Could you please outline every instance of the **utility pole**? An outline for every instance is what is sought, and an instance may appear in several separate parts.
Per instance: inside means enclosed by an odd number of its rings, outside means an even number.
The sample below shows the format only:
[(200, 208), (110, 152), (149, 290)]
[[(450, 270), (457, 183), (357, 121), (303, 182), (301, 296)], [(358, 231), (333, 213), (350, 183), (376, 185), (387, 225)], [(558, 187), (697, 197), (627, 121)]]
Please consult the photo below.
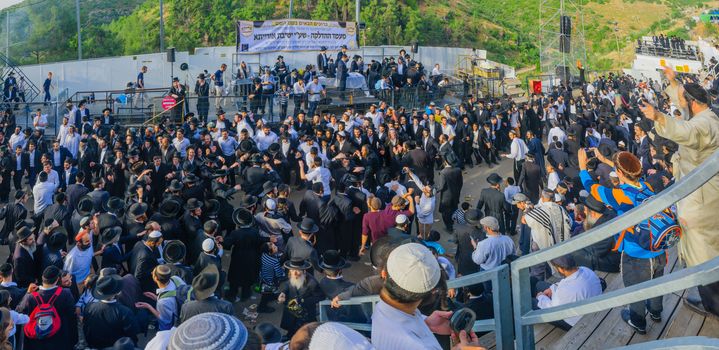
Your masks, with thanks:
[(159, 0), (159, 17), (160, 15), (159, 22), (160, 49), (160, 53), (165, 51), (164, 46), (164, 19), (163, 4), (163, 0)]
[(616, 21), (612, 24), (614, 24), (614, 32), (616, 47), (617, 55), (617, 59), (620, 60), (621, 60), (621, 53), (619, 45), (618, 36), (618, 32), (619, 30), (617, 21)]
[(9, 59), (9, 27), (9, 18), (10, 12), (8, 9), (6, 12), (6, 48), (5, 53), (6, 59), (10, 60)]
[(292, 0), (290, 0), (289, 6), (288, 19), (292, 19), (293, 13), (293, 7), (294, 1)]
[(357, 28), (359, 28), (360, 20), (360, 4), (361, 0), (356, 0), (355, 3), (355, 15)]
[(78, 51), (78, 60), (82, 60), (82, 38), (81, 33), (80, 12), (80, 0), (76, 0), (76, 15), (77, 29)]

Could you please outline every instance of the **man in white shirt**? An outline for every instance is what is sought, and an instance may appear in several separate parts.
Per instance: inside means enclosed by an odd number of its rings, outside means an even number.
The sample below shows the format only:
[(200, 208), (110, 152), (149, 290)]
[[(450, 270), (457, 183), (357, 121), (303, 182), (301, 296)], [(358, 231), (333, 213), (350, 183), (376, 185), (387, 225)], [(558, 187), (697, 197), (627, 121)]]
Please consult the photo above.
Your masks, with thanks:
[(177, 132), (177, 136), (174, 138), (172, 142), (177, 152), (179, 152), (181, 157), (186, 157), (186, 151), (190, 144), (190, 141), (184, 137), (184, 132), (181, 128)]
[(317, 107), (323, 96), (327, 97), (326, 96), (326, 91), (323, 85), (320, 84), (317, 75), (315, 75), (310, 83), (306, 85), (306, 90), (308, 97), (309, 106), (308, 115), (313, 117)]
[[(591, 298), (602, 294), (603, 288), (601, 281), (597, 275), (591, 269), (582, 266), (578, 267), (573, 257), (569, 254), (552, 260), (550, 262), (555, 268), (564, 278), (557, 283), (550, 285), (546, 282), (542, 281), (537, 284), (537, 288), (540, 292), (536, 294), (537, 308), (540, 309), (549, 308)], [(575, 316), (563, 320), (552, 322), (552, 324), (567, 331), (580, 320), (581, 316)]]
[[(434, 334), (447, 335), (451, 333), (449, 322), (452, 311), (436, 311), (428, 316), (422, 315), (417, 309), (423, 298), (431, 294), (440, 280), (441, 268), (437, 260), (425, 246), (417, 243), (408, 243), (395, 248), (390, 254), (387, 260), (387, 276), (380, 294), (380, 301), (376, 304), (372, 317), (371, 340), (376, 349), (383, 350), (427, 349), (437, 350), (442, 349)], [(455, 349), (475, 343), (477, 339), (475, 333), (467, 334), (463, 330), (459, 336), (460, 341), (455, 345)]]
[(67, 130), (67, 134), (65, 135), (64, 139), (61, 143), (61, 146), (66, 148), (72, 155), (76, 160), (79, 147), (80, 137), (75, 131), (75, 125), (70, 125)]
[(8, 142), (11, 150), (15, 150), (17, 146), (21, 146), (24, 150), (27, 140), (24, 133), (21, 132), (22, 128), (19, 126), (17, 126), (14, 132), (10, 137)]
[(305, 173), (303, 164), (301, 162), (299, 167), (300, 171), (300, 179), (308, 181), (314, 183), (322, 182), (324, 197), (330, 197), (331, 191), (330, 187), (331, 173), (328, 169), (322, 166), (323, 160), (318, 156), (316, 156), (313, 161), (314, 162), (308, 164), (310, 170), (306, 173)]
[(369, 111), (365, 114), (365, 118), (367, 118), (372, 121), (373, 125), (374, 125), (375, 129), (378, 129), (380, 124), (382, 124), (383, 120), (382, 119), (382, 115), (376, 111), (376, 105), (372, 104), (370, 107)]
[(269, 125), (263, 123), (262, 127), (262, 131), (255, 135), (254, 139), (257, 145), (259, 151), (265, 151), (272, 144), (278, 142), (279, 138), (272, 130), (271, 132)]
[(44, 131), (48, 124), (47, 116), (46, 114), (42, 114), (42, 110), (41, 109), (37, 109), (36, 114), (33, 118), (33, 127), (37, 130), (39, 130)]
[(528, 151), (528, 147), (522, 139), (518, 137), (516, 133), (513, 130), (509, 132), (509, 137), (511, 141), (510, 152), (511, 153), (503, 155), (503, 156), (514, 160), (514, 164), (513, 168), (514, 172), (514, 178), (517, 179), (520, 177), (521, 170), (526, 157)]
[(33, 187), (34, 209), (34, 214), (38, 216), (49, 206), (53, 204), (53, 195), (57, 187), (55, 184), (48, 182), (48, 178), (47, 173), (41, 172), (38, 177), (38, 183)]
[(558, 141), (562, 142), (562, 144), (564, 144), (567, 138), (567, 136), (565, 132), (559, 125), (557, 121), (556, 120), (551, 122), (553, 127), (549, 130), (547, 138), (548, 142), (555, 142), (554, 137), (556, 136)]

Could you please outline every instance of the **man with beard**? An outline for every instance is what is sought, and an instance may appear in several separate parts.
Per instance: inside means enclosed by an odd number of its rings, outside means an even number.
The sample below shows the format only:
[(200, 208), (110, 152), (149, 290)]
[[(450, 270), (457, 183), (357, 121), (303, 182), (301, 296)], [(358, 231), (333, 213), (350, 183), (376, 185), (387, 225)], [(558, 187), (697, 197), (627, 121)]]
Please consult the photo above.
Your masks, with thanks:
[[(76, 244), (66, 256), (63, 270), (68, 271), (72, 274), (76, 282), (79, 283), (84, 282), (90, 273), (94, 254), (92, 247), (89, 231), (82, 231), (75, 238)], [(104, 248), (97, 252), (101, 254)]]
[[(613, 273), (619, 272), (620, 254), (613, 249), (615, 242), (614, 237), (609, 237), (590, 246), (577, 251), (572, 254), (578, 266), (584, 266), (596, 271), (601, 271)], [(601, 202), (590, 195), (585, 200), (584, 206), (585, 218), (583, 222), (583, 226), (584, 232), (588, 231), (595, 227), (612, 220), (616, 217), (616, 213)]]
[(281, 323), (281, 327), (287, 331), (287, 337), (291, 338), (300, 327), (307, 323), (316, 321), (316, 310), (318, 302), (325, 298), (317, 282), (312, 275), (305, 272), (313, 266), (306, 260), (299, 258), (295, 258), (285, 262), (284, 267), (288, 269), (288, 275), (289, 279), (280, 286), (279, 290), (278, 303), (284, 304)]
[(14, 272), (14, 279), (19, 288), (26, 288), (32, 283), (36, 283), (40, 275), (39, 270), (40, 262), (39, 251), (35, 240), (35, 236), (28, 227), (24, 226), (17, 230), (16, 234), (17, 238), (17, 242), (12, 259), (13, 266), (15, 267)]

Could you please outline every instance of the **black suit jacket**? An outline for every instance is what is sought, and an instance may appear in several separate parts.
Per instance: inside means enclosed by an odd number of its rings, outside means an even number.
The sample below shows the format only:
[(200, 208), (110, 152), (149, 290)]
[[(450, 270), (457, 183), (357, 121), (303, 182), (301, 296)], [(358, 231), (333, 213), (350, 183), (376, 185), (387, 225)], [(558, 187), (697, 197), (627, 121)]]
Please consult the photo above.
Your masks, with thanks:
[(483, 210), (485, 216), (493, 216), (499, 221), (501, 230), (504, 226), (505, 214), (509, 213), (511, 209), (510, 205), (505, 199), (504, 194), (500, 191), (493, 188), (484, 188), (481, 192), (476, 208), (479, 210)]
[(71, 211), (75, 210), (80, 199), (82, 197), (89, 193), (90, 191), (84, 184), (80, 183), (76, 183), (67, 187), (66, 193), (68, 200), (68, 205)]
[(445, 167), (440, 171), (437, 186), (439, 210), (442, 212), (452, 211), (456, 210), (459, 202), (461, 189), (463, 184), (461, 169), (454, 167)]
[(329, 61), (329, 56), (328, 58), (326, 54), (321, 53), (317, 55), (317, 67), (318, 71), (325, 73), (328, 67)]
[(14, 268), (14, 274), (13, 278), (20, 288), (27, 288), (29, 284), (37, 282), (41, 275), (40, 268), (40, 252), (42, 252), (42, 247), (38, 246), (34, 254), (32, 255), (18, 243), (15, 247), (12, 261)]
[(140, 241), (135, 244), (128, 262), (129, 272), (135, 276), (140, 283), (141, 288), (143, 292), (149, 291), (154, 292), (157, 287), (153, 280), (151, 275), (153, 270), (158, 264), (159, 254), (156, 249), (151, 249), (144, 244), (144, 241)]
[(543, 186), (542, 171), (539, 165), (534, 162), (527, 161), (523, 165), (517, 185), (521, 187), (533, 203), (537, 203), (542, 186)]

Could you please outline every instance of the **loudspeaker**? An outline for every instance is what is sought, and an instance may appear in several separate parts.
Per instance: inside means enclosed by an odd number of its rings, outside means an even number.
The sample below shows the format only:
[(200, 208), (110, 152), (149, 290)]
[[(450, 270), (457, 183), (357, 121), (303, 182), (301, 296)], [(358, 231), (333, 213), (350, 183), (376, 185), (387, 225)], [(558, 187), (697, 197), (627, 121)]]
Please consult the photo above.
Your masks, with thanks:
[(571, 22), (571, 18), (568, 16), (561, 16), (560, 25), (560, 33), (563, 35), (567, 36), (571, 36), (571, 26), (572, 28)]
[(418, 52), (418, 43), (415, 41), (414, 40), (411, 44), (411, 51), (413, 54), (417, 54)]
[(174, 63), (175, 61), (175, 48), (173, 47), (171, 47), (166, 50), (167, 55), (167, 62)]
[(570, 80), (571, 78), (571, 73), (569, 67), (565, 66), (557, 66), (555, 69), (555, 74), (560, 78), (562, 82), (566, 82)]
[(570, 53), (571, 49), (571, 38), (568, 36), (564, 35), (560, 35), (559, 42), (559, 50), (564, 53)]

